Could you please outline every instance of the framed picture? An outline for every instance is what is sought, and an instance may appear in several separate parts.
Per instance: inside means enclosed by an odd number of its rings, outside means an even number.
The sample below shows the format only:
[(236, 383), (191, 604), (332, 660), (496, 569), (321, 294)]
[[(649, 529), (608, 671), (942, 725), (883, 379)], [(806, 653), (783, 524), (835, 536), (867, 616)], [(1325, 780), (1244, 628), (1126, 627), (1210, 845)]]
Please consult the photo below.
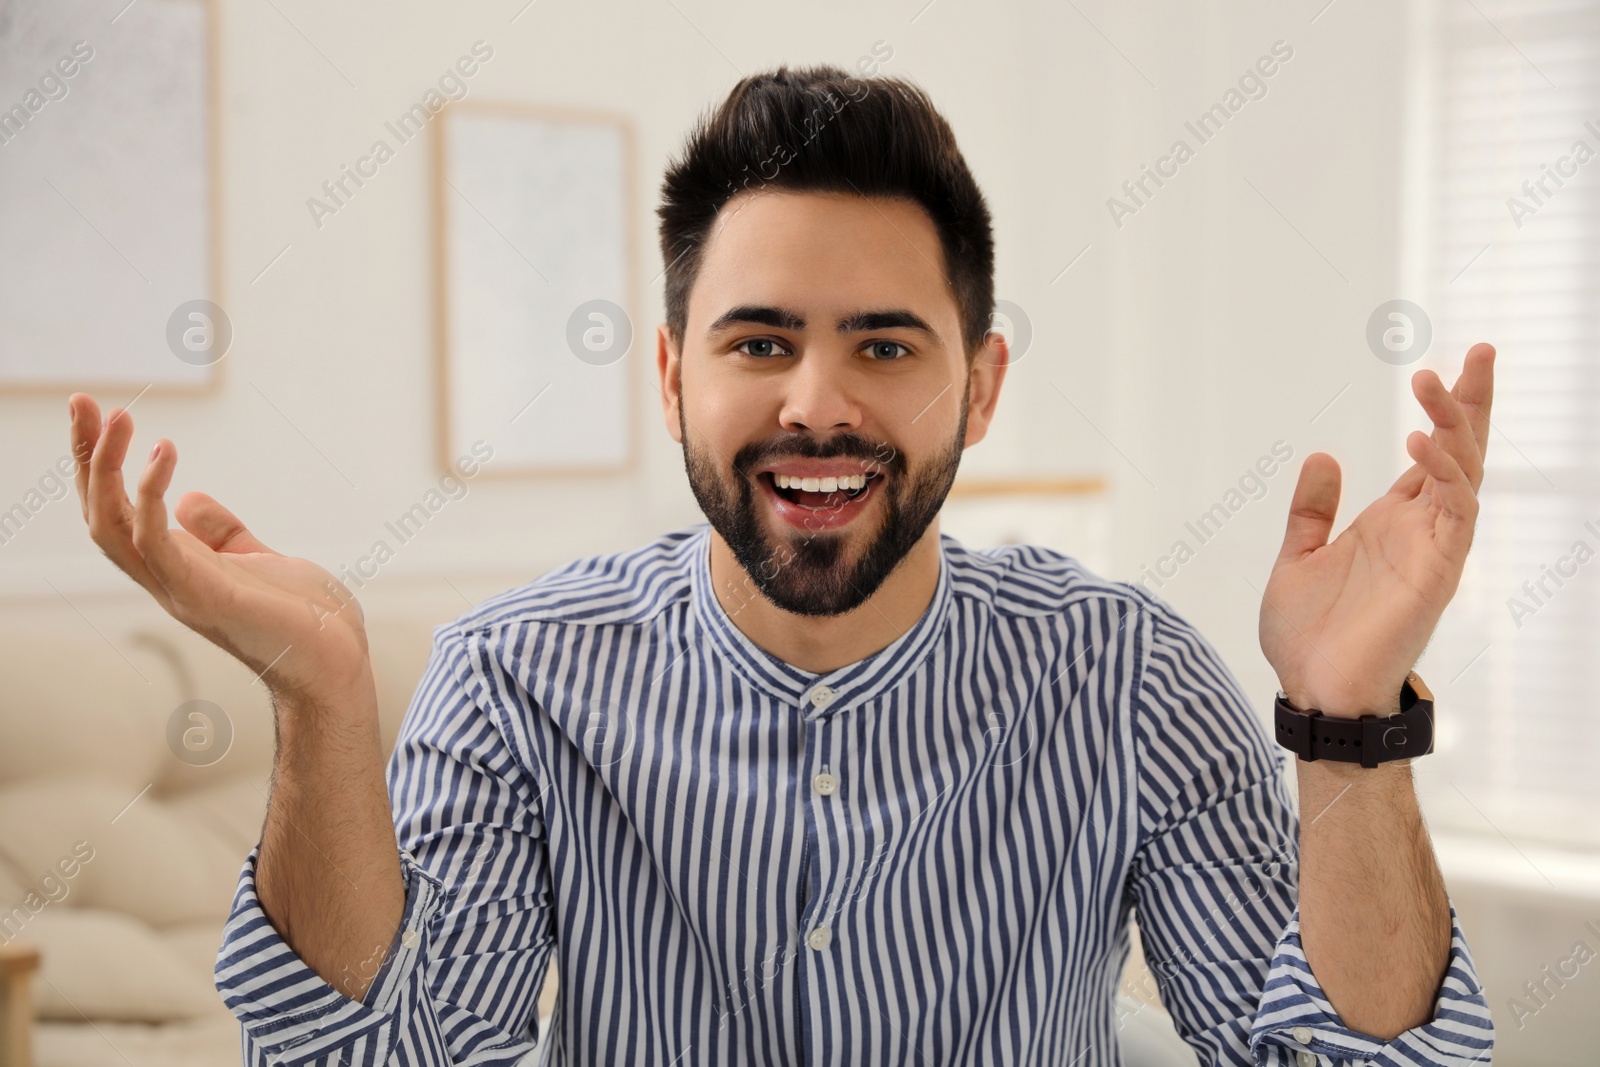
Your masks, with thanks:
[(0, 5), (0, 254), (0, 392), (63, 392), (79, 388), (197, 394), (215, 391), (232, 335), (222, 290), (215, 7), (207, 0), (149, 0), (121, 9), (86, 0), (8, 0)]
[(637, 466), (638, 438), (637, 363), (651, 347), (652, 335), (641, 335), (636, 322), (633, 210), (634, 136), (625, 117), (520, 105), (463, 102), (441, 112), (436, 146), (436, 200), (439, 460), (444, 469), (482, 440), (495, 449), (484, 477), (621, 474)]

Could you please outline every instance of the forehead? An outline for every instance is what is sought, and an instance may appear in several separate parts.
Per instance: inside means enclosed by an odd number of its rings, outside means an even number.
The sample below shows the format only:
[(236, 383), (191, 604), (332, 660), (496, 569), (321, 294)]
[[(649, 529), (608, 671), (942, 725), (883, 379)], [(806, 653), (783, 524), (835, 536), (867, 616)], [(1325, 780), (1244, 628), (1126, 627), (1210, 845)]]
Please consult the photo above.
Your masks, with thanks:
[(687, 330), (691, 337), (703, 333), (710, 322), (729, 307), (741, 304), (773, 304), (822, 310), (884, 305), (914, 309), (938, 330), (956, 329), (957, 308), (943, 273), (943, 256), (936, 227), (924, 209), (913, 201), (842, 194), (760, 190), (741, 193), (726, 204), (713, 225), (690, 297)]

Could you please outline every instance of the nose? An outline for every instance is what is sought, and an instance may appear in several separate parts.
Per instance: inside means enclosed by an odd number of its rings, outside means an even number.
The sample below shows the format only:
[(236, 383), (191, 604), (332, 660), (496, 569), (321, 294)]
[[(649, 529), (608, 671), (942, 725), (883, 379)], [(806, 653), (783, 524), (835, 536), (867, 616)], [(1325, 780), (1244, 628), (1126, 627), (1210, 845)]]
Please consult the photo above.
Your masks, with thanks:
[(778, 419), (785, 430), (821, 432), (860, 429), (863, 417), (861, 407), (854, 396), (848, 374), (843, 371), (832, 353), (808, 352), (796, 360), (783, 379), (784, 396)]

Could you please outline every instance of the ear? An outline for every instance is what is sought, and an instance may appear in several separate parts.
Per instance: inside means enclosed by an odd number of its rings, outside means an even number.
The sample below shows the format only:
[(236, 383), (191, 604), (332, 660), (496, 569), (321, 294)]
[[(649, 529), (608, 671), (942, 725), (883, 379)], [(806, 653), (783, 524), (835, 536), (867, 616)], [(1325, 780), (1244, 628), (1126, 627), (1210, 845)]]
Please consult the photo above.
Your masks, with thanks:
[(661, 395), (664, 421), (671, 437), (678, 443), (682, 443), (679, 409), (681, 402), (679, 393), (680, 363), (680, 354), (666, 322), (658, 325), (657, 344), (658, 389)]
[(968, 373), (968, 412), (964, 447), (970, 447), (984, 438), (996, 407), (1000, 391), (1009, 363), (1009, 350), (1002, 331), (992, 329), (985, 337), (983, 344), (972, 360)]

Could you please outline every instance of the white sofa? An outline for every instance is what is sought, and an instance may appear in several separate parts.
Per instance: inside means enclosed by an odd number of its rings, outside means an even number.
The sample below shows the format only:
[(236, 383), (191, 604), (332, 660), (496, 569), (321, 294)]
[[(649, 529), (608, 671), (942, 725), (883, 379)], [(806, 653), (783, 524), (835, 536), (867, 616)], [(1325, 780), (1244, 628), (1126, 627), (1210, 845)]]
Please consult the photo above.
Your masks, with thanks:
[[(0, 944), (37, 947), (42, 963), (30, 978), (34, 1005), (33, 1057), (38, 1067), (232, 1067), (240, 1062), (240, 1029), (214, 989), (211, 971), (243, 858), (257, 841), (264, 816), (273, 745), (270, 700), (248, 670), (176, 622), (131, 583), (126, 591), (15, 598), (0, 602), (0, 873)], [(385, 576), (361, 596), (368, 618), (386, 747), (391, 747), (429, 653), (432, 628), (469, 606), (449, 582)], [(232, 730), (232, 742), (218, 760), (218, 723), (206, 750), (206, 725), (179, 708), (196, 699), (218, 706)], [(454, 582), (484, 597), (525, 579), (512, 575)], [(541, 1014), (548, 1014), (556, 992), (554, 980), (546, 983)]]
[[(248, 670), (173, 620), (131, 583), (126, 592), (57, 594), (0, 601), (0, 864), (0, 945), (38, 947), (42, 965), (30, 978), (36, 1014), (31, 1043), (36, 1067), (232, 1067), (240, 1062), (240, 1029), (213, 987), (211, 972), (243, 858), (258, 840), (265, 809), (273, 745), (269, 698)], [(426, 579), (385, 576), (360, 594), (368, 618), (386, 749), (390, 748), (428, 658), (432, 627), (461, 613), (472, 602), (527, 580), (514, 574)], [(1158, 1008), (1127, 1011), (1123, 1037), (1131, 1064), (1187, 1064), (1166, 1015)], [(183, 730), (192, 744), (206, 741), (204, 723), (174, 713), (194, 699), (220, 707), (234, 736), (219, 760), (216, 745), (184, 761)], [(1125, 989), (1148, 1000), (1153, 988), (1135, 955)], [(539, 1014), (549, 1016), (557, 987), (553, 972), (544, 989)]]

